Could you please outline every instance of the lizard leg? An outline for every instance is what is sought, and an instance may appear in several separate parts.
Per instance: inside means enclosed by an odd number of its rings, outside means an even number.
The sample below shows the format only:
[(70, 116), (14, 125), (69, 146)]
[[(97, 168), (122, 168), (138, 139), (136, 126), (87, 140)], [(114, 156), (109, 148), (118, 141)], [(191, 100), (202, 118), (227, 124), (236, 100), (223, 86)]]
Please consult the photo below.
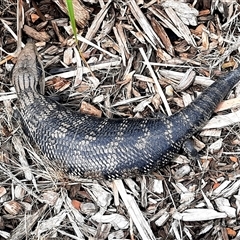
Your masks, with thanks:
[(187, 155), (190, 160), (194, 160), (195, 161), (199, 159), (199, 155), (197, 151), (194, 146), (193, 140), (192, 139), (188, 139), (183, 143), (182, 148), (183, 150)]

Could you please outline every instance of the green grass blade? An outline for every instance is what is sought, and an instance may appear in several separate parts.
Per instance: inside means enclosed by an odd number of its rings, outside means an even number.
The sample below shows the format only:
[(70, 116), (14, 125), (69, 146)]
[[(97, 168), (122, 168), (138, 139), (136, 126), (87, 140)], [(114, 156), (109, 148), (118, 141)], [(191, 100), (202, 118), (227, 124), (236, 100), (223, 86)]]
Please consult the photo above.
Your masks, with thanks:
[(76, 42), (76, 44), (78, 40), (77, 39), (77, 31), (75, 18), (73, 4), (72, 5), (72, 0), (66, 0), (68, 11), (70, 19), (71, 25), (73, 32)]

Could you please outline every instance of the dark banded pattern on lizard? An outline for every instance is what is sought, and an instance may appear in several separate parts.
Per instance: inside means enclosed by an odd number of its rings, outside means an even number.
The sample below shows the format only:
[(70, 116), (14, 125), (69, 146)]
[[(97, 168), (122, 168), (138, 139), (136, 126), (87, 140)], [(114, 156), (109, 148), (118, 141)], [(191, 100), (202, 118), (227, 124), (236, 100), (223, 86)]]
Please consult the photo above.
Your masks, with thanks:
[(224, 98), (239, 79), (240, 68), (228, 73), (227, 75), (219, 79), (203, 92), (200, 96), (184, 109), (169, 117), (162, 117), (155, 119), (111, 119), (97, 118), (81, 114), (67, 109), (50, 98), (40, 94), (39, 81), (42, 77), (43, 70), (40, 66), (35, 47), (33, 43), (27, 43), (24, 49), (23, 49), (13, 70), (12, 80), (17, 92), (21, 107), (21, 112), (24, 126), (26, 127), (26, 134), (32, 138), (37, 144), (50, 161), (54, 161), (65, 168), (68, 173), (76, 176), (99, 179), (109, 179), (124, 178), (138, 174), (144, 174), (164, 166), (170, 162), (182, 147), (183, 143), (206, 124), (219, 102)]

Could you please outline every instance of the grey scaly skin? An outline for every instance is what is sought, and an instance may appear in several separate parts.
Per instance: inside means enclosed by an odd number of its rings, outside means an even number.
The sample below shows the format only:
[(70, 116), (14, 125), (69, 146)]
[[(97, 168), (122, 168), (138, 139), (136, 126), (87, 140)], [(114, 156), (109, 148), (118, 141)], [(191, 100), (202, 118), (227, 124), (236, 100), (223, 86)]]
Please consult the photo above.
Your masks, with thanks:
[(40, 66), (35, 47), (33, 43), (27, 43), (25, 48), (23, 49), (13, 70), (12, 80), (17, 92), (19, 100), (21, 105), (20, 109), (26, 134), (34, 140), (47, 158), (66, 170), (71, 175), (82, 177), (97, 179), (109, 179), (124, 178), (140, 174), (145, 174), (151, 171), (161, 168), (170, 163), (174, 156), (178, 153), (185, 141), (204, 126), (211, 116), (218, 103), (226, 96), (231, 89), (239, 81), (240, 68), (228, 73), (227, 75), (219, 79), (203, 92), (200, 96), (184, 109), (169, 117), (162, 117), (155, 119), (115, 119), (97, 118), (74, 112), (66, 108), (49, 98), (39, 93), (41, 85), (38, 81), (42, 79), (42, 70)]

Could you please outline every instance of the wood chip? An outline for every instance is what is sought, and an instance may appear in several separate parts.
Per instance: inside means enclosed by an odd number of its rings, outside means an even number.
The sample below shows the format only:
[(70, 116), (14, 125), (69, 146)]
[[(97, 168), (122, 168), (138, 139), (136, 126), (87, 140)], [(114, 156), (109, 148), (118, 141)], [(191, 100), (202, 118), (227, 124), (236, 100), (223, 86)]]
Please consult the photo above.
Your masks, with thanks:
[[(75, 19), (77, 24), (80, 28), (84, 28), (88, 23), (90, 16), (89, 12), (87, 8), (82, 2), (77, 0), (73, 0), (72, 2), (75, 16)], [(66, 7), (66, 2), (62, 0), (53, 0), (60, 8), (65, 14), (68, 14), (67, 5)]]
[(223, 101), (219, 104), (215, 110), (215, 112), (223, 111), (231, 108), (239, 108), (240, 106), (240, 97), (236, 98)]
[(27, 35), (34, 39), (38, 41), (47, 42), (49, 42), (51, 38), (47, 33), (48, 32), (39, 32), (32, 28), (27, 25), (24, 25), (23, 30)]
[(177, 220), (186, 221), (205, 221), (213, 219), (222, 218), (226, 218), (227, 216), (227, 214), (222, 212), (218, 212), (212, 209), (189, 209), (181, 213), (177, 212), (173, 214), (173, 218)]
[(19, 202), (13, 201), (7, 201), (9, 202), (4, 202), (3, 204), (5, 211), (12, 215), (16, 215), (20, 214), (20, 213), (22, 210), (22, 206)]
[(213, 118), (203, 127), (203, 129), (220, 128), (221, 128), (238, 123), (239, 121), (240, 123), (240, 110), (238, 111), (224, 115), (220, 115)]
[(101, 117), (102, 116), (102, 112), (98, 109), (92, 105), (88, 103), (83, 101), (81, 105), (80, 112), (84, 114), (90, 115), (98, 117)]
[(194, 82), (196, 75), (196, 73), (192, 70), (194, 69), (189, 69), (186, 73), (183, 78), (182, 78), (177, 86), (175, 86), (175, 90), (178, 92), (181, 92), (185, 90)]

